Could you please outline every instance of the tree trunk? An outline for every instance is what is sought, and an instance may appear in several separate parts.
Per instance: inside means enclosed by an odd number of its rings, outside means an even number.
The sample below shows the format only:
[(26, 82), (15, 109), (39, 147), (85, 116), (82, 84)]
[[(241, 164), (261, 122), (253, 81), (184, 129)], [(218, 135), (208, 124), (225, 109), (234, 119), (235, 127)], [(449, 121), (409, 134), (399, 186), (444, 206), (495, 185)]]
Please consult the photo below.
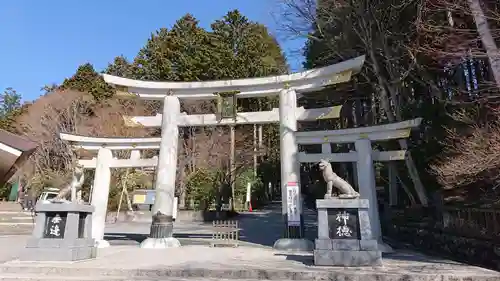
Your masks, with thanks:
[(125, 187), (125, 193), (126, 199), (128, 210), (129, 212), (134, 213), (133, 207), (132, 206), (132, 202), (129, 195), (128, 191)]
[(180, 173), (179, 186), (179, 208), (184, 209), (186, 206), (186, 199), (187, 195), (185, 183), (186, 171), (186, 163), (185, 158), (188, 155), (184, 155), (186, 156), (181, 160), (179, 164), (179, 168), (181, 169)]
[(482, 44), (486, 51), (490, 65), (493, 76), (497, 87), (500, 89), (500, 54), (488, 24), (487, 19), (481, 7), (480, 0), (467, 0), (468, 4), (476, 25), (478, 33), (481, 39)]
[[(382, 74), (376, 57), (373, 49), (371, 46), (368, 48), (373, 67), (378, 80), (378, 87), (380, 94), (381, 104), (386, 114), (389, 122), (403, 121), (401, 120), (396, 120), (402, 118), (399, 114), (399, 107), (397, 104), (397, 97), (394, 97), (395, 94), (391, 95), (395, 104), (396, 110), (396, 117), (392, 112), (389, 100), (389, 95), (382, 77)], [(421, 181), (415, 164), (412, 157), (411, 153), (407, 151), (405, 161), (409, 174), (411, 178), (420, 201), (423, 206), (428, 206), (428, 199), (425, 190)], [(407, 150), (408, 146), (406, 139), (400, 139), (399, 143), (402, 149)]]

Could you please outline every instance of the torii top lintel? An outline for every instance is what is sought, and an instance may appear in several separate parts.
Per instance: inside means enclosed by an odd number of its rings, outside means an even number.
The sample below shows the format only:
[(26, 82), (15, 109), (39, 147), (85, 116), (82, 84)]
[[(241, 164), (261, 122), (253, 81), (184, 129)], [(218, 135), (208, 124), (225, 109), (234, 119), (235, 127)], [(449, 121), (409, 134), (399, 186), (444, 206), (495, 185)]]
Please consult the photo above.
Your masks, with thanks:
[(126, 96), (152, 100), (161, 100), (168, 95), (173, 95), (185, 99), (211, 99), (216, 98), (216, 93), (223, 92), (236, 92), (236, 95), (241, 98), (269, 96), (278, 94), (283, 89), (289, 88), (301, 93), (319, 90), (329, 85), (347, 82), (351, 79), (352, 74), (358, 73), (361, 69), (365, 60), (365, 56), (359, 56), (359, 57), (328, 66), (285, 75), (265, 77), (230, 80), (203, 81), (189, 82), (157, 82), (136, 80), (103, 74), (104, 80), (110, 84), (115, 85), (118, 96)]

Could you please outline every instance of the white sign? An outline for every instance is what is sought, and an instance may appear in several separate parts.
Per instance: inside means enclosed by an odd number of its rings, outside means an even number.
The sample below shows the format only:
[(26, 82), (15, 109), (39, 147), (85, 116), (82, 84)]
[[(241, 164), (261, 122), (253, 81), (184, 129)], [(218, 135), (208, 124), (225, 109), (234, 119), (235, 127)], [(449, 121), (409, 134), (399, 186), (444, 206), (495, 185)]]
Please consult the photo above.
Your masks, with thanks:
[(178, 197), (174, 197), (173, 211), (172, 215), (173, 219), (176, 219), (178, 208)]
[(288, 226), (300, 226), (300, 205), (299, 198), (300, 194), (299, 193), (299, 187), (297, 183), (298, 182), (288, 182), (286, 186), (287, 196), (287, 210)]
[(246, 199), (246, 202), (250, 202), (251, 200), (251, 183), (247, 183)]

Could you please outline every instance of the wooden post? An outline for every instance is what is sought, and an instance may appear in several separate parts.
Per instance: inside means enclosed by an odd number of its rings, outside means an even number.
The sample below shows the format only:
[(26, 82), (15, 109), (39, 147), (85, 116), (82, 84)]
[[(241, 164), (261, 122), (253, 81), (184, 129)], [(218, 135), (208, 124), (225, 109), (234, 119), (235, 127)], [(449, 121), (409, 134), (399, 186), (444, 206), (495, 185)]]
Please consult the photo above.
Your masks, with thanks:
[(257, 176), (257, 168), (258, 164), (257, 159), (257, 126), (255, 123), (253, 126), (253, 174), (255, 179)]
[(230, 148), (230, 180), (232, 196), (231, 203), (231, 207), (234, 212), (235, 208), (235, 158), (235, 125), (231, 125), (230, 128), (230, 143), (231, 141)]

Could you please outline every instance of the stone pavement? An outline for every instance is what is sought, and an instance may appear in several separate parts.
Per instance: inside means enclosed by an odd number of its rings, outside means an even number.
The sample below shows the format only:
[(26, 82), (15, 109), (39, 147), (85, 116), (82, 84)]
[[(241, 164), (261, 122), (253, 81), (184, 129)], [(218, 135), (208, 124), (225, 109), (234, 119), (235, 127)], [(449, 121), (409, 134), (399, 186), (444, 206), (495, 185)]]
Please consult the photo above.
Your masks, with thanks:
[(367, 267), (357, 268), (312, 267), (312, 255), (308, 253), (285, 254), (276, 252), (269, 248), (240, 247), (236, 248), (211, 248), (204, 246), (187, 246), (165, 250), (145, 249), (127, 246), (115, 246), (99, 250), (97, 259), (88, 261), (69, 263), (39, 263), (12, 261), (0, 265), (0, 280), (10, 280), (15, 276), (24, 280), (39, 280), (33, 279), (43, 275), (46, 280), (97, 280), (106, 276), (112, 280), (177, 280), (174, 278), (199, 278), (230, 279), (263, 280), (361, 280), (365, 281), (404, 280), (480, 280), (488, 281), (500, 280), (500, 273), (480, 268), (425, 256), (409, 252), (402, 252), (384, 257), (384, 266), (376, 268)]
[[(239, 218), (242, 229), (242, 245), (237, 248), (211, 248), (207, 246), (211, 237), (210, 225), (198, 223), (183, 223), (179, 222), (175, 224), (175, 236), (179, 237), (183, 247), (163, 250), (141, 249), (136, 247), (149, 232), (149, 223), (125, 223), (107, 224), (106, 235), (112, 246), (105, 249), (99, 249), (98, 258), (93, 260), (69, 263), (36, 262), (22, 262), (15, 260), (24, 248), (28, 235), (0, 236), (0, 281), (15, 280), (23, 281), (46, 280), (166, 280), (235, 280), (357, 280), (361, 281), (410, 280), (459, 280), (500, 281), (500, 273), (493, 271), (426, 256), (409, 251), (400, 250), (383, 258), (384, 267), (374, 268), (369, 267), (357, 268), (314, 267), (311, 253), (286, 254), (273, 251), (271, 246), (281, 233), (281, 219), (280, 210), (272, 209), (264, 211), (242, 214)], [(315, 212), (306, 212), (306, 224), (310, 230), (308, 235), (314, 237)]]

